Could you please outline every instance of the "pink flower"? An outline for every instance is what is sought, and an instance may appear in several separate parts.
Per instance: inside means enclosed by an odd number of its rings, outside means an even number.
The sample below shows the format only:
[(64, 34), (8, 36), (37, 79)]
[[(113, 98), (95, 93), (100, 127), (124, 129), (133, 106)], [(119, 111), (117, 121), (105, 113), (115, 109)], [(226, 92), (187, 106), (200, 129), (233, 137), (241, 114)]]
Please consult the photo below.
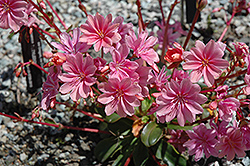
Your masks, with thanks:
[(65, 54), (64, 54), (60, 52), (58, 52), (54, 54), (50, 52), (46, 52), (46, 50), (43, 55), (43, 57), (47, 58), (45, 59), (50, 59), (50, 60), (46, 65), (45, 63), (44, 68), (49, 67), (53, 65), (57, 66), (61, 66), (66, 60), (66, 58)]
[(41, 106), (43, 110), (48, 110), (50, 106), (51, 101), (55, 98), (58, 93), (59, 83), (58, 74), (62, 73), (61, 72), (60, 68), (52, 66), (52, 67), (49, 68), (49, 74), (48, 74), (46, 82), (43, 83), (43, 87), (42, 88), (43, 92), (42, 99), (40, 105)]
[(127, 115), (132, 116), (134, 113), (134, 107), (136, 107), (140, 106), (140, 102), (136, 97), (135, 95), (141, 92), (141, 90), (139, 86), (132, 84), (131, 79), (129, 78), (125, 78), (120, 81), (119, 79), (115, 78), (111, 78), (107, 81), (109, 82), (104, 82), (100, 83), (98, 87), (105, 94), (101, 94), (98, 98), (98, 102), (102, 103), (103, 104), (107, 104), (105, 107), (105, 111), (108, 116), (114, 113), (115, 112), (122, 117), (124, 117)]
[(97, 68), (98, 71), (101, 71), (103, 69), (107, 62), (105, 59), (98, 57), (94, 59), (94, 64)]
[(236, 51), (235, 52), (237, 57), (245, 57), (249, 55), (249, 48), (245, 43), (241, 42), (237, 42), (232, 44), (234, 45)]
[(130, 30), (132, 30), (133, 24), (131, 23), (126, 24), (122, 24), (124, 20), (124, 18), (120, 16), (118, 16), (118, 18), (117, 16), (113, 22), (113, 24), (119, 24), (118, 29), (118, 31), (117, 31), (120, 35), (121, 36), (121, 40), (119, 42), (122, 44), (126, 42), (125, 40), (125, 36), (129, 33)]
[(21, 0), (0, 0), (0, 28), (1, 28), (5, 29), (10, 28), (15, 31), (15, 32), (19, 30), (22, 25), (28, 20), (28, 16), (25, 12), (27, 5), (27, 4), (25, 1)]
[(185, 147), (183, 147), (183, 143), (187, 141), (188, 139), (188, 137), (186, 133), (182, 130), (170, 130), (169, 135), (170, 133), (171, 137), (167, 142), (171, 143), (174, 147), (178, 149), (179, 152), (181, 153), (185, 151)]
[(246, 150), (250, 150), (250, 128), (249, 124), (245, 123), (247, 124), (242, 125), (240, 128), (240, 130), (242, 134), (243, 139), (243, 143), (246, 147)]
[(190, 122), (194, 122), (197, 114), (203, 113), (203, 109), (200, 104), (206, 103), (207, 99), (204, 95), (199, 93), (201, 89), (199, 85), (195, 84), (192, 84), (190, 80), (186, 78), (181, 81), (180, 84), (173, 80), (171, 80), (161, 92), (161, 96), (157, 97), (156, 102), (158, 105), (159, 103), (158, 111), (155, 113), (159, 116), (165, 116), (166, 123), (167, 122), (168, 122), (175, 118), (177, 115), (177, 119), (180, 126), (184, 126), (187, 119)]
[(235, 156), (236, 153), (238, 156), (239, 157), (243, 157), (246, 155), (245, 152), (246, 148), (243, 142), (243, 139), (242, 134), (240, 131), (240, 129), (236, 129), (232, 127), (229, 127), (227, 130), (226, 134), (222, 136), (217, 144), (216, 149), (220, 151), (218, 157), (222, 158), (223, 157), (227, 155), (227, 160), (232, 160)]
[(218, 99), (222, 99), (227, 95), (227, 91), (229, 87), (226, 85), (222, 85), (224, 86), (218, 86), (215, 90), (216, 93), (217, 91), (217, 97)]
[(68, 55), (66, 62), (63, 64), (63, 68), (66, 73), (60, 74), (59, 78), (64, 84), (60, 87), (59, 91), (64, 94), (69, 93), (70, 91), (70, 96), (73, 101), (76, 101), (80, 99), (80, 97), (87, 98), (92, 91), (90, 87), (91, 86), (96, 83), (96, 79), (92, 77), (95, 74), (96, 68), (93, 61), (92, 57), (88, 56), (83, 60), (83, 56), (81, 53), (77, 53), (74, 57), (74, 55)]
[(231, 97), (224, 100), (221, 100), (218, 104), (219, 114), (221, 119), (227, 121), (231, 121), (232, 119), (233, 111), (237, 111), (237, 110), (240, 106), (240, 102), (235, 98)]
[(189, 154), (190, 155), (194, 155), (195, 153), (195, 161), (197, 161), (201, 159), (203, 155), (204, 152), (207, 159), (210, 155), (217, 156), (218, 152), (215, 148), (217, 141), (215, 138), (216, 137), (216, 133), (215, 130), (211, 129), (207, 129), (207, 127), (202, 123), (198, 126), (193, 127), (193, 132), (189, 131), (186, 131), (191, 140), (188, 141), (184, 143), (184, 146), (188, 148)]
[(148, 85), (154, 82), (154, 78), (152, 72), (151, 73), (152, 69), (150, 67), (144, 66), (143, 65), (143, 60), (141, 59), (137, 59), (136, 62), (139, 66), (136, 70), (135, 72), (139, 75), (139, 79), (135, 82), (138, 82), (138, 85), (141, 87), (142, 91), (141, 89), (141, 94), (137, 94), (144, 97), (145, 97), (149, 95), (149, 90), (147, 86)]
[(218, 139), (224, 135), (225, 135), (227, 131), (227, 127), (229, 123), (229, 122), (224, 121), (220, 122), (218, 120), (217, 124), (213, 123), (211, 119), (210, 124), (211, 128), (215, 129), (217, 136)]
[(180, 62), (184, 59), (182, 57), (184, 50), (180, 44), (176, 42), (174, 42), (173, 46), (174, 44), (175, 48), (168, 48), (168, 49), (164, 58), (164, 59), (170, 63), (176, 62)]
[(101, 48), (102, 47), (110, 47), (115, 43), (119, 42), (121, 39), (121, 37), (119, 33), (117, 33), (118, 28), (119, 24), (115, 24), (111, 25), (112, 21), (112, 16), (110, 13), (104, 20), (104, 17), (98, 13), (97, 12), (95, 16), (89, 15), (88, 14), (88, 19), (86, 22), (86, 24), (81, 25), (80, 29), (83, 33), (84, 34), (80, 37), (80, 41), (85, 42), (87, 42), (87, 44), (91, 45), (95, 44), (94, 49), (97, 53)]
[(244, 79), (246, 84), (247, 84), (247, 86), (243, 88), (244, 94), (249, 95), (250, 93), (250, 74), (246, 74)]
[(163, 66), (159, 74), (154, 71), (153, 70), (154, 76), (153, 80), (154, 79), (155, 81), (154, 82), (158, 91), (162, 91), (160, 90), (163, 89), (163, 88), (168, 81), (168, 77), (169, 79), (171, 75), (167, 75), (167, 72), (169, 72), (164, 70), (166, 69), (165, 66)]
[(172, 78), (170, 78), (179, 83), (184, 79), (187, 78), (189, 78), (189, 74), (186, 72), (182, 70), (178, 70), (175, 68), (172, 74)]
[(148, 32), (146, 31), (141, 31), (143, 32), (139, 33), (138, 38), (136, 36), (134, 32), (135, 31), (130, 31), (130, 33), (127, 37), (126, 35), (126, 40), (129, 48), (130, 48), (134, 51), (134, 55), (138, 56), (136, 57), (140, 57), (144, 60), (152, 67), (154, 67), (155, 70), (158, 70), (153, 66), (155, 66), (155, 62), (159, 62), (159, 57), (152, 47), (156, 44), (158, 38), (151, 36), (148, 39)]
[(28, 20), (27, 23), (26, 21), (24, 25), (28, 27), (40, 25), (38, 24), (44, 24), (44, 22), (43, 22), (37, 18), (37, 17), (34, 13), (38, 11), (31, 3), (28, 3), (28, 5), (25, 11), (25, 12), (28, 16)]
[[(175, 41), (178, 38), (182, 35), (187, 35), (187, 32), (182, 29), (181, 27), (182, 27), (180, 22), (176, 21), (174, 24), (170, 25), (169, 26), (167, 34), (167, 41), (165, 46), (166, 48), (168, 47), (172, 47), (172, 45)], [(157, 31), (158, 42), (156, 43), (159, 44), (159, 48), (162, 48), (163, 44), (164, 37), (165, 31), (165, 26), (164, 26), (162, 21), (161, 23), (157, 21), (154, 23), (160, 27), (160, 30)]]
[(221, 44), (214, 42), (216, 41), (210, 40), (208, 44), (206, 45), (200, 41), (196, 41), (195, 47), (194, 47), (189, 51), (191, 52), (184, 52), (184, 58), (187, 62), (183, 64), (183, 69), (188, 70), (193, 70), (190, 75), (192, 83), (193, 82), (198, 82), (203, 75), (203, 77), (206, 85), (210, 87), (214, 84), (214, 82), (215, 78), (220, 76), (221, 72), (221, 69), (226, 69), (229, 65), (229, 64), (227, 60), (221, 59), (224, 54)]
[(111, 71), (109, 75), (109, 78), (117, 78), (120, 80), (129, 77), (133, 80), (135, 80), (139, 78), (139, 76), (135, 71), (139, 66), (137, 63), (128, 59), (125, 58), (129, 55), (129, 50), (125, 43), (122, 45), (121, 45), (119, 49), (111, 51), (112, 59), (113, 57), (113, 62), (110, 62), (109, 65)]
[(75, 28), (73, 31), (73, 35), (72, 40), (70, 36), (67, 32), (60, 33), (60, 39), (61, 45), (60, 43), (52, 42), (51, 44), (58, 49), (67, 53), (68, 54), (74, 54), (74, 55), (78, 53), (83, 53), (87, 52), (87, 51), (91, 46), (86, 43), (82, 42), (79, 41), (80, 33), (81, 33), (79, 28)]

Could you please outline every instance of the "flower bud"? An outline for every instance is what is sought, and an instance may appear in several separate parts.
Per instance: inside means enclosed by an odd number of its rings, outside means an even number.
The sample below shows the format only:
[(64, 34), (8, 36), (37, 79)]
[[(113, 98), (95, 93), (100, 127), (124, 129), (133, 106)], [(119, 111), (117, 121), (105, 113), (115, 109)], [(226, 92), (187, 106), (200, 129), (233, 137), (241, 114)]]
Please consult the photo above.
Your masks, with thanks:
[(46, 10), (46, 5), (42, 0), (39, 4), (42, 9)]
[(15, 70), (16, 77), (20, 77), (19, 76), (21, 73), (22, 69), (23, 68), (19, 67)]
[(196, 8), (200, 11), (202, 11), (206, 6), (208, 2), (206, 1), (208, 0), (197, 0), (196, 3)]

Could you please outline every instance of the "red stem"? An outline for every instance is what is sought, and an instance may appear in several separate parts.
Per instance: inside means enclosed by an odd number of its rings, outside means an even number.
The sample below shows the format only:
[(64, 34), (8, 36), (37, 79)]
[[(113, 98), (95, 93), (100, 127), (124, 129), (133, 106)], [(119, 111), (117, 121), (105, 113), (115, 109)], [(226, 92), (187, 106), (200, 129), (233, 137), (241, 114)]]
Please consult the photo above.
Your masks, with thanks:
[[(170, 19), (171, 18), (174, 7), (179, 3), (181, 3), (177, 1), (179, 0), (175, 0), (175, 2), (171, 5), (170, 12), (168, 16), (167, 23), (166, 21), (165, 27), (164, 37), (163, 42), (162, 51), (161, 58), (161, 62), (164, 63), (165, 48), (166, 43), (168, 42), (168, 38), (167, 34), (169, 25)], [(164, 21), (165, 23), (165, 20), (163, 20)]]
[(146, 28), (142, 17), (141, 10), (141, 5), (140, 0), (137, 0), (136, 2), (138, 9), (138, 14), (139, 20), (141, 23), (143, 31), (144, 29), (145, 31), (145, 27)]
[(53, 39), (57, 39), (58, 38), (48, 32), (35, 25), (35, 26), (32, 27), (37, 28), (35, 29), (39, 30), (49, 36)]
[(189, 40), (190, 40), (192, 34), (193, 28), (194, 30), (195, 23), (196, 23), (200, 13), (200, 10), (197, 9), (195, 15), (190, 29), (188, 33), (187, 37), (183, 46), (184, 51), (185, 50)]
[(88, 112), (86, 112), (80, 109), (75, 108), (66, 103), (56, 102), (56, 104), (63, 104), (67, 106), (67, 107), (71, 107), (70, 108), (82, 113), (93, 118), (98, 120), (102, 122), (104, 122), (104, 120), (103, 119), (96, 116)]
[(232, 15), (229, 21), (227, 21), (226, 25), (227, 25), (223, 32), (218, 40), (218, 41), (222, 41), (223, 38), (229, 27), (234, 16), (235, 16), (236, 12), (235, 8), (234, 7)]
[(214, 92), (214, 89), (208, 89), (210, 90), (205, 90), (199, 92), (201, 93)]
[(21, 117), (17, 117), (6, 114), (0, 112), (0, 115), (11, 118), (12, 119), (16, 119), (14, 120), (21, 121), (31, 123), (39, 124), (49, 126), (58, 128), (63, 129), (77, 130), (84, 131), (92, 132), (97, 133), (101, 133), (110, 134), (109, 132), (100, 130), (98, 129), (84, 128), (74, 127), (68, 126), (64, 126), (61, 124), (53, 124), (42, 122), (41, 122), (30, 120), (25, 119)]
[(162, 0), (159, 0), (159, 4), (162, 16), (163, 24), (164, 26), (165, 24), (165, 18), (162, 6)]
[(36, 5), (32, 0), (28, 0), (35, 8), (43, 14), (42, 18), (44, 18), (44, 19), (50, 26), (55, 28), (56, 30), (57, 35), (59, 36), (60, 32), (61, 33), (60, 29), (56, 26), (54, 22), (52, 22), (52, 21), (47, 14)]
[(58, 18), (60, 22), (64, 27), (66, 29), (68, 29), (66, 25), (61, 19), (58, 14), (54, 9), (51, 4), (48, 0), (46, 0), (46, 1), (52, 10), (55, 14), (57, 18)]
[(46, 73), (46, 74), (50, 73), (48, 72), (40, 66), (34, 62), (34, 61), (30, 59), (29, 61), (30, 63), (31, 64), (35, 66), (39, 69)]
[(152, 151), (149, 149), (149, 152), (152, 157), (157, 164), (158, 166), (162, 166), (162, 165), (156, 158)]

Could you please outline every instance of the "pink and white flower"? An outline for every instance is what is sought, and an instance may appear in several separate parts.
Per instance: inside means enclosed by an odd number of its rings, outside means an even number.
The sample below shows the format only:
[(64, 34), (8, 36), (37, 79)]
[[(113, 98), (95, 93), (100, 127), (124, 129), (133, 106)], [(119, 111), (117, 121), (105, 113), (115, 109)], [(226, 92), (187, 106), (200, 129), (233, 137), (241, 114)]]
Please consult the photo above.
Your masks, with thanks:
[(119, 24), (112, 24), (112, 15), (110, 14), (105, 18), (101, 15), (98, 13), (97, 12), (95, 16), (89, 15), (88, 15), (87, 19), (86, 24), (81, 25), (80, 28), (83, 34), (80, 38), (80, 41), (83, 42), (87, 42), (88, 45), (91, 45), (96, 44), (94, 45), (94, 49), (97, 53), (103, 47), (108, 48), (112, 46), (115, 43), (119, 42), (121, 39), (121, 37), (119, 33), (118, 32), (117, 33)]
[(201, 89), (199, 85), (197, 84), (192, 84), (190, 80), (187, 78), (185, 79), (184, 79), (179, 83), (173, 80), (170, 81), (161, 92), (161, 96), (157, 97), (156, 102), (159, 106), (156, 115), (160, 117), (165, 116), (165, 121), (168, 122), (175, 118), (177, 115), (177, 119), (180, 126), (184, 126), (187, 119), (191, 123), (195, 121), (196, 115), (197, 114), (201, 114), (203, 111), (203, 107), (202, 109), (201, 104), (204, 104), (207, 100), (206, 96), (202, 94), (199, 93)]
[(229, 64), (227, 60), (221, 59), (224, 54), (224, 47), (219, 43), (214, 42), (216, 41), (210, 40), (208, 44), (206, 45), (200, 41), (196, 41), (195, 47), (191, 48), (191, 50), (189, 51), (185, 51), (184, 54), (184, 58), (186, 62), (183, 65), (183, 69), (186, 70), (192, 70), (190, 77), (192, 82), (198, 82), (203, 75), (203, 77), (206, 85), (210, 87), (214, 84), (214, 80), (221, 75), (222, 71), (220, 70), (226, 68), (230, 65)]
[(16, 32), (17, 31), (18, 31), (23, 24), (28, 21), (28, 16), (25, 12), (25, 11), (27, 8), (27, 2), (26, 2), (22, 0), (0, 0), (0, 28), (1, 28), (5, 29), (10, 28)]
[(247, 154), (245, 152), (246, 148), (243, 142), (243, 138), (240, 129), (236, 129), (232, 127), (228, 127), (230, 128), (227, 128), (226, 134), (221, 136), (218, 143), (217, 142), (216, 149), (219, 150), (218, 158), (219, 157), (221, 158), (227, 155), (227, 160), (232, 160), (235, 156), (236, 153), (238, 156), (239, 157), (243, 157)]
[(135, 31), (130, 31), (129, 35), (127, 37), (126, 35), (126, 40), (129, 48), (130, 48), (134, 51), (134, 55), (141, 58), (147, 62), (150, 66), (154, 68), (154, 70), (158, 71), (158, 69), (155, 63), (159, 62), (159, 57), (152, 47), (156, 44), (157, 40), (157, 38), (152, 36), (148, 37), (148, 33), (147, 31), (143, 31), (138, 34), (138, 39), (136, 36), (134, 32)]
[(136, 107), (140, 106), (140, 102), (135, 95), (136, 95), (141, 92), (141, 88), (138, 86), (133, 84), (130, 78), (125, 78), (120, 81), (119, 79), (115, 78), (110, 78), (107, 82), (103, 82), (98, 85), (98, 88), (105, 94), (101, 94), (98, 98), (98, 102), (103, 103), (101, 104), (106, 104), (105, 109), (105, 111), (108, 116), (114, 113), (115, 112), (122, 117), (124, 117), (128, 115), (131, 116), (134, 114), (134, 107)]
[(227, 121), (231, 121), (232, 119), (233, 112), (236, 112), (238, 108), (239, 110), (240, 104), (240, 103), (237, 99), (233, 97), (230, 97), (224, 100), (221, 100), (218, 104), (219, 115), (221, 119)]
[(87, 43), (81, 42), (79, 40), (81, 33), (79, 28), (75, 28), (73, 31), (73, 35), (72, 40), (70, 36), (67, 32), (60, 33), (60, 41), (61, 43), (52, 42), (51, 44), (58, 49), (65, 52), (67, 54), (75, 54), (79, 53), (77, 52), (82, 53), (88, 52), (87, 51), (91, 46), (92, 45), (87, 45)]
[(95, 74), (96, 68), (93, 61), (92, 57), (88, 56), (83, 60), (83, 56), (80, 52), (75, 55), (68, 55), (66, 62), (63, 64), (63, 68), (66, 73), (59, 75), (59, 79), (64, 83), (60, 88), (59, 91), (64, 94), (69, 93), (70, 91), (70, 96), (73, 101), (78, 101), (81, 97), (83, 98), (87, 98), (92, 91), (90, 87), (94, 84), (95, 84), (96, 80), (97, 79), (92, 76)]
[(119, 49), (111, 51), (112, 59), (113, 57), (113, 62), (110, 62), (109, 65), (111, 71), (109, 74), (109, 78), (117, 78), (120, 80), (130, 77), (132, 80), (135, 80), (139, 78), (139, 76), (135, 71), (139, 66), (137, 63), (128, 59), (125, 58), (129, 55), (129, 50), (125, 43), (122, 45), (121, 45)]
[(193, 127), (193, 132), (191, 131), (186, 131), (186, 132), (190, 138), (190, 140), (184, 143), (184, 146), (188, 148), (189, 154), (190, 155), (194, 155), (195, 153), (195, 161), (196, 161), (200, 160), (203, 156), (203, 154), (204, 152), (207, 159), (210, 155), (216, 156), (218, 155), (218, 151), (215, 148), (216, 145), (218, 140), (214, 137), (216, 137), (216, 133), (215, 130), (211, 129), (207, 129), (207, 127), (202, 123), (198, 126)]

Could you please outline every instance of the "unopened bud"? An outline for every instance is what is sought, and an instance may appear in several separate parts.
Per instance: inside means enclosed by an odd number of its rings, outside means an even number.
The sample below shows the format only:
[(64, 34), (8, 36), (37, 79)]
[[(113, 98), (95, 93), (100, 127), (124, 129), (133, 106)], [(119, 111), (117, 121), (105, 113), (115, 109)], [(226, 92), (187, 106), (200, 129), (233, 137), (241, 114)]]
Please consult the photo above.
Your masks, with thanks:
[(202, 11), (206, 6), (208, 2), (206, 1), (208, 0), (197, 0), (196, 2), (196, 6), (197, 10)]
[(19, 77), (21, 73), (22, 69), (21, 67), (17, 68), (15, 71), (16, 77)]
[(42, 67), (44, 68), (48, 68), (54, 65), (54, 63), (53, 62), (49, 62), (47, 63)]
[(44, 2), (43, 1), (39, 3), (39, 4), (42, 9), (46, 10), (46, 6)]
[(79, 6), (78, 7), (84, 12), (86, 16), (88, 16), (86, 8), (83, 4), (79, 4)]

